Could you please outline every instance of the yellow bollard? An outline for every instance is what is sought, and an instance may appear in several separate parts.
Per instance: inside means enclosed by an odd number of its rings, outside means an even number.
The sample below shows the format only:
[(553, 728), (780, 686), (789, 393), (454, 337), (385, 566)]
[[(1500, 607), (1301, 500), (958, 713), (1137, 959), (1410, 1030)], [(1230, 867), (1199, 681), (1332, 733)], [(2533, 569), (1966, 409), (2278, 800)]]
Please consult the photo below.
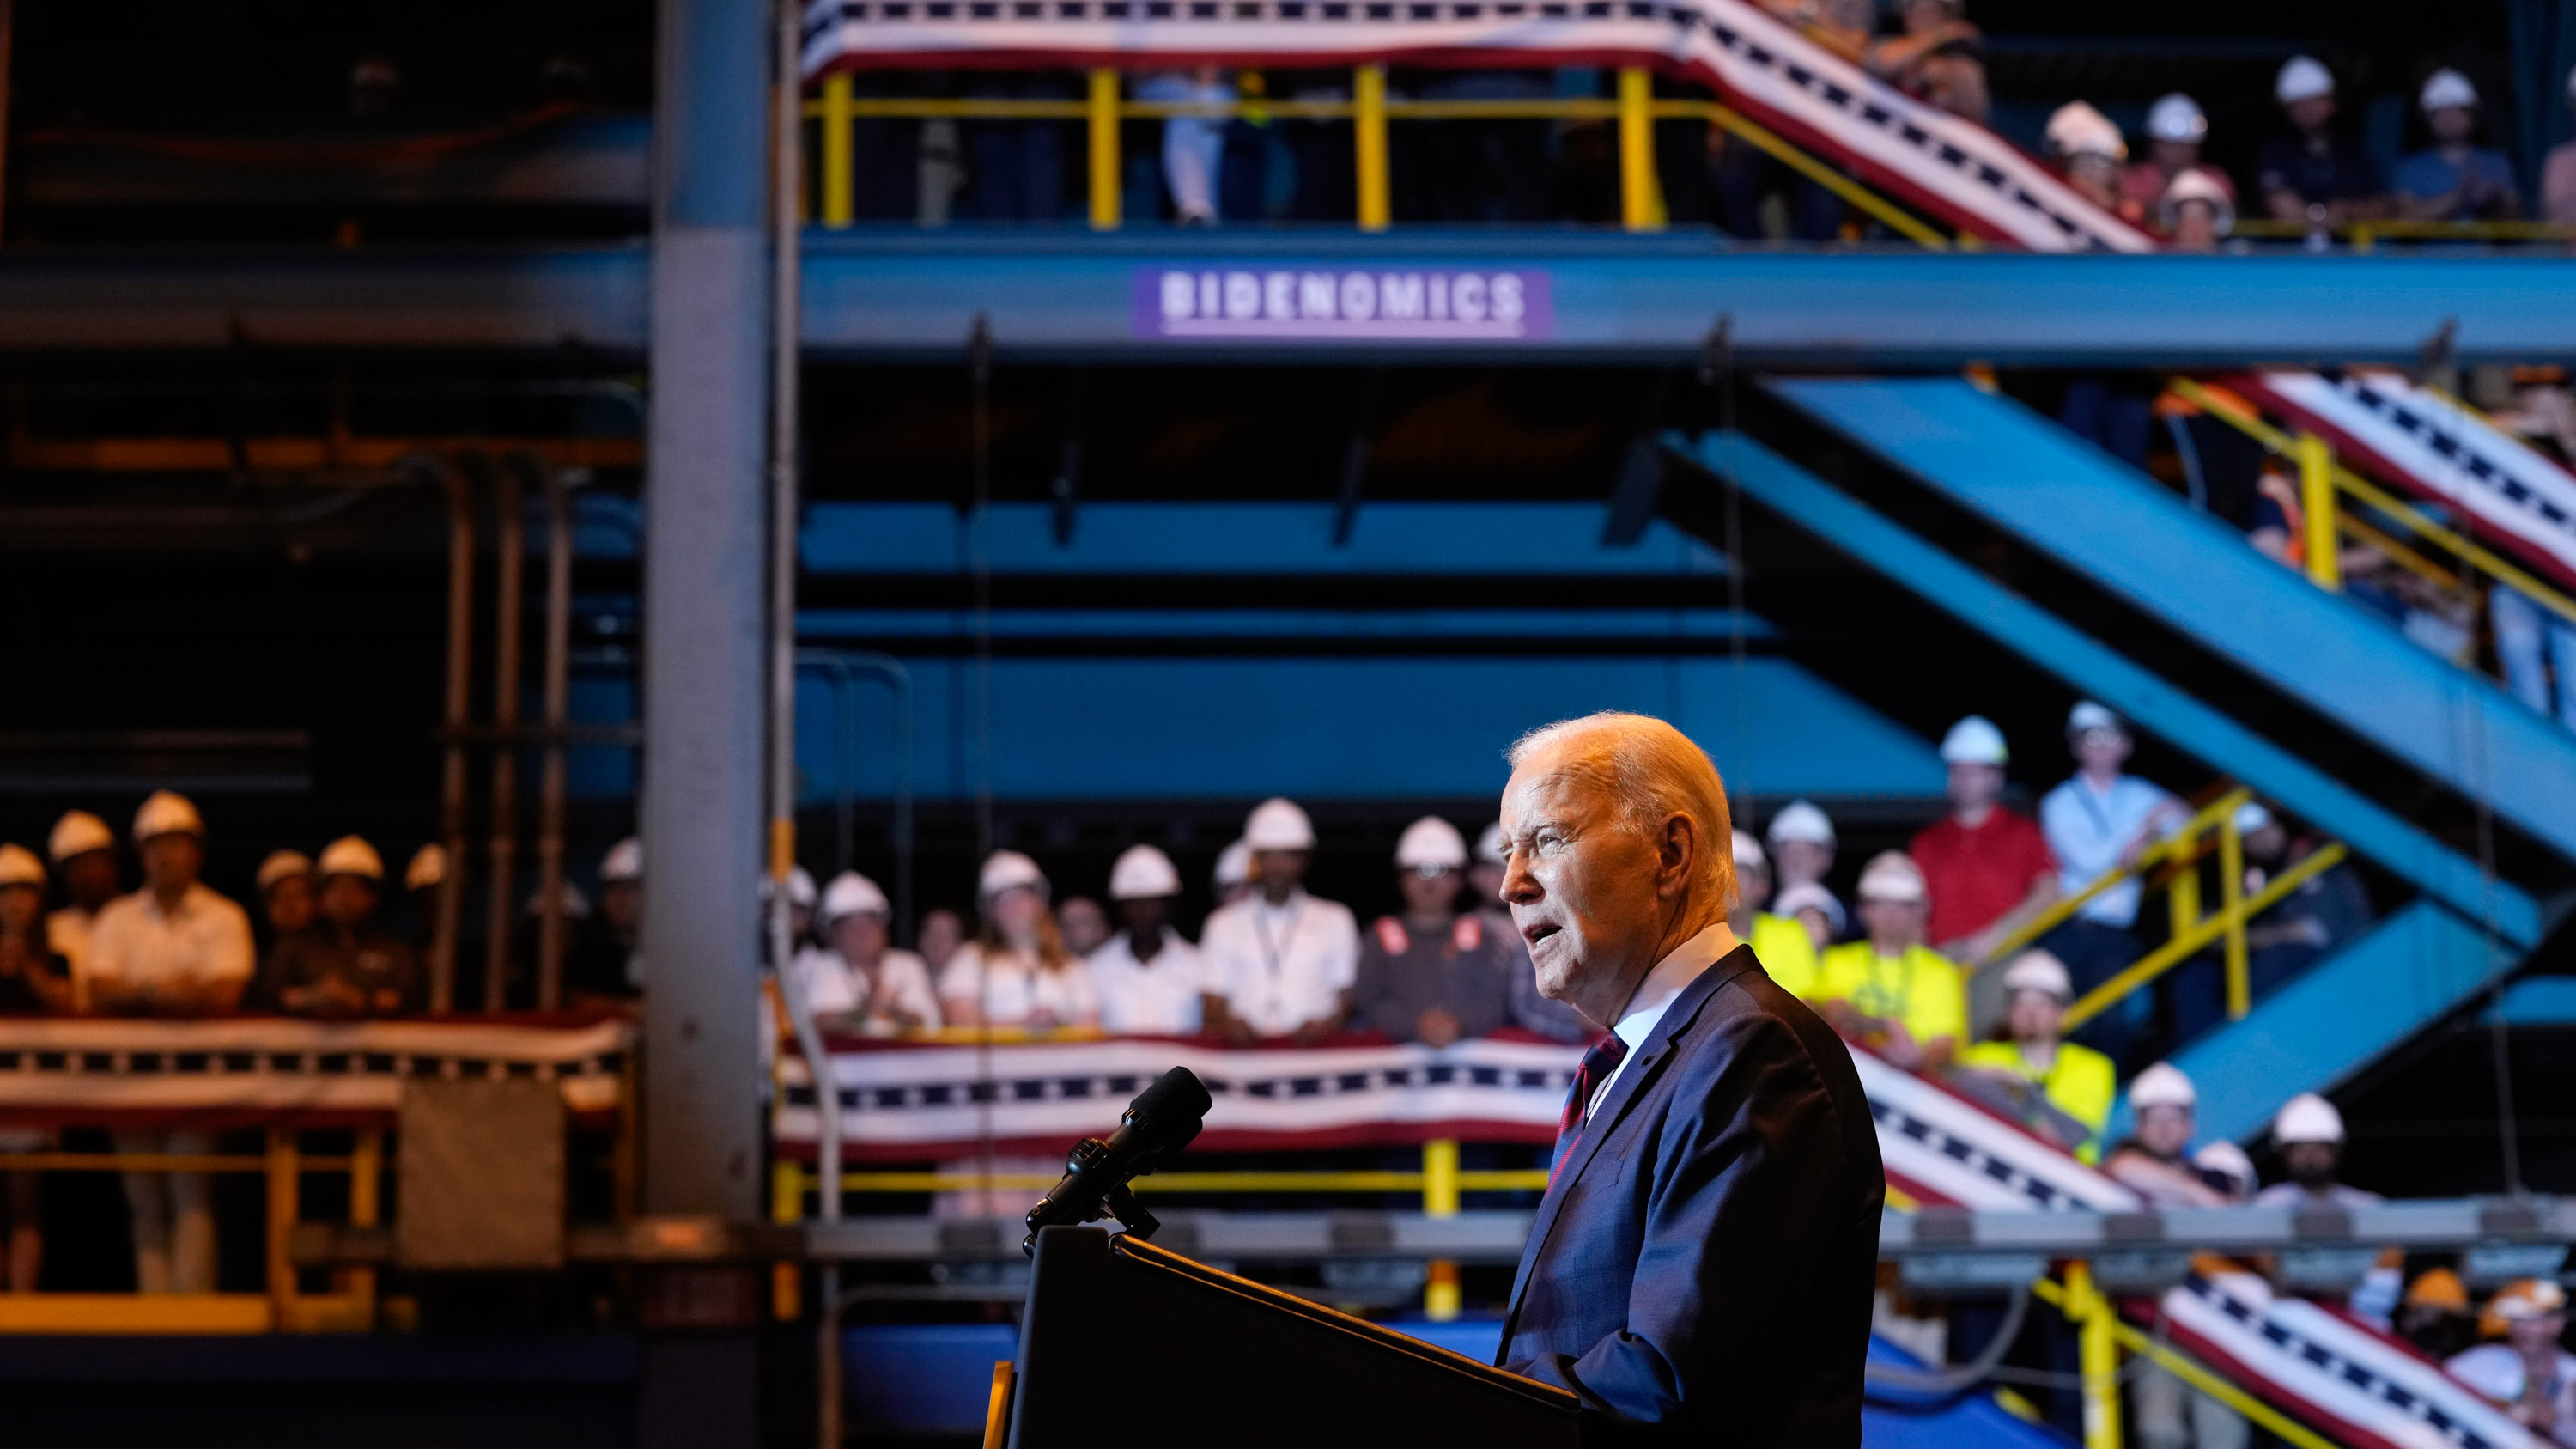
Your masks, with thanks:
[[(1423, 1144), (1423, 1206), (1427, 1218), (1455, 1217), (1460, 1209), (1460, 1166), (1459, 1143), (1454, 1139), (1434, 1139)], [(1462, 1301), (1458, 1265), (1450, 1259), (1431, 1260), (1425, 1300), (1425, 1315), (1433, 1321), (1453, 1321), (1461, 1315)]]
[(1665, 220), (1655, 163), (1652, 106), (1652, 74), (1643, 67), (1622, 68), (1618, 76), (1618, 127), (1623, 227), (1631, 231), (1661, 230)]
[(1120, 75), (1114, 69), (1100, 68), (1089, 73), (1088, 114), (1090, 223), (1094, 230), (1117, 230), (1121, 224)]
[(2220, 821), (2219, 866), (2221, 877), (2221, 911), (2225, 921), (2224, 948), (2227, 1008), (2231, 1020), (2241, 1020), (2250, 1012), (2249, 958), (2245, 914), (2243, 907), (2244, 868), (2242, 844), (2232, 813)]
[(2070, 1261), (2065, 1270), (2065, 1313), (2078, 1328), (2080, 1369), (2083, 1382), (2085, 1449), (2121, 1449), (2122, 1437), (2118, 1352), (2112, 1305), (2094, 1288), (2087, 1263)]
[[(774, 1164), (772, 1178), (773, 1222), (791, 1224), (801, 1221), (805, 1175), (800, 1163), (781, 1159)], [(772, 1303), (773, 1318), (783, 1322), (793, 1321), (801, 1315), (801, 1269), (796, 1262), (779, 1262), (773, 1266)]]
[(2337, 508), (2332, 452), (2324, 439), (2304, 431), (2296, 438), (2295, 455), (2300, 477), (2301, 506), (2304, 512), (2304, 541), (2307, 570), (2313, 582), (2328, 590), (2340, 590), (2339, 544), (2336, 526)]
[(820, 147), (821, 220), (828, 229), (847, 229), (854, 219), (854, 117), (852, 111), (852, 80), (846, 72), (829, 76), (823, 83)]
[(1355, 137), (1358, 225), (1364, 231), (1383, 231), (1391, 225), (1391, 180), (1388, 148), (1386, 98), (1386, 73), (1384, 65), (1363, 65), (1354, 70)]

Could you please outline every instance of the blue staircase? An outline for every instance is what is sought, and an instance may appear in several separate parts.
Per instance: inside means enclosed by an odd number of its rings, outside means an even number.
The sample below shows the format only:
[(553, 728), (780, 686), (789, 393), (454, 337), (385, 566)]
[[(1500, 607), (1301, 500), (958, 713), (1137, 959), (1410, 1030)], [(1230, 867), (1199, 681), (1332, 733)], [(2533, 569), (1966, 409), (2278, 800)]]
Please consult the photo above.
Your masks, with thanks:
[[(1735, 481), (1746, 495), (2076, 689), (2125, 713), (2148, 731), (2314, 823), (2422, 893), (2415, 901), (2235, 1020), (2192, 1042), (2176, 1059), (2200, 1086), (2205, 1130), (2237, 1138), (2259, 1133), (2283, 1098), (2301, 1089), (2330, 1089), (2475, 995), (2527, 954), (2545, 929), (2540, 903), (2340, 780), (1749, 437), (1721, 432), (1673, 447), (1700, 468)], [(2130, 550), (2131, 530), (2163, 529), (2155, 546), (2190, 547), (2223, 561), (2191, 564), (2195, 587), (2153, 604), (2165, 616), (2236, 634), (2255, 609), (2277, 610), (2285, 628), (2353, 652), (2410, 656), (2371, 661), (2383, 688), (2435, 692), (2483, 706), (2482, 689), (2510, 712), (2521, 707), (2249, 550), (2234, 534), (2180, 507), (2170, 518), (2157, 511), (2161, 490), (2099, 458), (2080, 459), (2091, 473), (2030, 455), (2080, 453), (2083, 445), (2047, 438), (2050, 426), (1961, 384), (1973, 406), (1940, 384), (1890, 384), (1898, 389), (1894, 449), (1917, 456), (1950, 472), (1972, 473), (1972, 449), (1952, 444), (1965, 419), (2004, 417), (2017, 450), (1994, 451), (1987, 466), (2056, 482), (2030, 491), (2028, 514), (2013, 523), (2053, 541), (2116, 557)], [(2499, 744), (2572, 760), (2559, 784), (2576, 781), (2576, 745), (2519, 732), (2511, 719), (2478, 715)], [(2266, 656), (2286, 679), (2367, 713), (2367, 701), (2345, 697), (2319, 670)], [(2198, 615), (2188, 598), (2246, 589), (2222, 617)], [(1902, 404), (1917, 388), (1942, 395), (1938, 424)], [(1859, 392), (1826, 391), (1833, 417), (1860, 411)], [(2457, 678), (2421, 679), (2416, 659)], [(2240, 554), (2264, 571), (2229, 569)], [(1979, 495), (2001, 508), (2003, 487)], [(2088, 511), (2112, 520), (2086, 530)]]

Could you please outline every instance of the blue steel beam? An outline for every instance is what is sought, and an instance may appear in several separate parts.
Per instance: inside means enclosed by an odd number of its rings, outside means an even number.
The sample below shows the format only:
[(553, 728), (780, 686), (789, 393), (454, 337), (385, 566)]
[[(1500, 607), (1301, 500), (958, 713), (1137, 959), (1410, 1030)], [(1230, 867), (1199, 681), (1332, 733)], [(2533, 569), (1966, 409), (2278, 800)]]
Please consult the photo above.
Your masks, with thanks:
[[(1739, 633), (1736, 619), (1723, 609), (1577, 608), (1548, 609), (1454, 609), (1348, 608), (996, 609), (988, 619), (993, 638), (1100, 641), (1110, 649), (1141, 640), (1202, 642), (1212, 646), (1253, 641), (1303, 641), (1321, 648), (1377, 641), (1403, 641), (1435, 650), (1438, 645), (1484, 640), (1520, 640), (1530, 645), (1651, 647), (1731, 641)], [(970, 610), (946, 609), (808, 609), (798, 612), (798, 638), (864, 640), (877, 644), (968, 641), (978, 633), (975, 616)], [(1744, 615), (1739, 626), (1744, 639), (1771, 639), (1778, 632), (1768, 621)]]
[(2501, 817), (2576, 860), (2576, 735), (2510, 697), (2492, 682), (2411, 642), (2385, 617), (2312, 583), (2250, 547), (2240, 532), (2018, 404), (1955, 379), (1851, 380), (1775, 381), (1771, 390), (2030, 544), (2471, 799), (2486, 799)]
[(2345, 841), (2352, 848), (2473, 920), (2490, 921), (2502, 938), (2525, 949), (2539, 937), (2539, 911), (2530, 897), (2339, 782), (1757, 443), (1741, 435), (1712, 433), (1682, 454), (1706, 469), (1735, 478), (1744, 491), (1835, 547), (2089, 695), (2117, 709), (2161, 737)]
[[(2448, 317), (2467, 360), (2559, 360), (2576, 328), (2576, 261), (2550, 255), (2152, 256), (1735, 251), (1699, 233), (1641, 237), (1545, 230), (1363, 235), (1330, 231), (1193, 235), (1145, 231), (1106, 238), (1036, 227), (1009, 232), (903, 230), (809, 238), (804, 269), (806, 347), (817, 356), (960, 362), (975, 315), (987, 315), (1003, 356), (1116, 363), (1517, 361), (1678, 365), (1696, 360), (1721, 313), (1741, 362), (1943, 369), (1978, 360), (2025, 365), (2203, 366), (2409, 360)], [(282, 347), (544, 349), (571, 346), (631, 359), (644, 351), (648, 309), (644, 248), (612, 245), (497, 250), (83, 255), (21, 251), (0, 258), (0, 351), (222, 350), (242, 339)], [(1464, 342), (1172, 340), (1140, 335), (1137, 282), (1171, 269), (1266, 276), (1305, 270), (1516, 269), (1544, 279), (1549, 321), (1519, 337)]]
[[(2177, 1052), (2172, 1059), (2198, 1088), (2198, 1127), (2209, 1136), (2246, 1141), (2266, 1129), (2282, 1103), (2297, 1090), (2327, 1091), (2486, 988), (2519, 954), (2444, 907), (2421, 898), (2257, 1004), (2245, 1019), (2224, 1024)], [(2130, 1115), (2124, 1093), (2108, 1133), (2125, 1136)]]

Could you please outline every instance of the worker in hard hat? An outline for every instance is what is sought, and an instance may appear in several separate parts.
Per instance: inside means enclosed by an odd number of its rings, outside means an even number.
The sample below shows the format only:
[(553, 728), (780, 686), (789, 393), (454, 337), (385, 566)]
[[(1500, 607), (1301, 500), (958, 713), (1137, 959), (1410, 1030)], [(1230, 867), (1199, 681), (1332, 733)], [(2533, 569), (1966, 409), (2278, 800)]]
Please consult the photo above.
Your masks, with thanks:
[(1108, 914), (1097, 901), (1088, 896), (1076, 895), (1065, 898), (1055, 906), (1055, 917), (1068, 949), (1078, 956), (1086, 958), (1110, 938), (1112, 929)]
[(1049, 906), (1052, 885), (1033, 859), (1015, 850), (997, 850), (987, 857), (979, 874), (979, 930), (976, 939), (960, 950), (936, 982), (943, 1018), (951, 1025), (1045, 1029), (1099, 1026), (1099, 1003), (1090, 972), (1066, 946)]
[(2173, 178), (2151, 213), (2155, 228), (2165, 235), (2172, 251), (2210, 252), (2217, 250), (2221, 242), (2233, 234), (2236, 218), (2234, 201), (2224, 185), (2224, 177), (2209, 167), (2194, 167)]
[[(2065, 733), (2077, 767), (2074, 775), (2041, 798), (2038, 820), (2047, 844), (2060, 867), (2060, 888), (2069, 895), (2082, 891), (2105, 873), (2134, 866), (2149, 847), (2188, 818), (2189, 813), (2171, 793), (2122, 769), (2135, 746), (2126, 721), (2100, 703), (2084, 699), (2070, 709)], [(2133, 930), (2144, 889), (2132, 875), (2097, 894), (2038, 943), (2067, 965), (2079, 996), (2104, 983), (2143, 954)], [(2125, 1058), (2152, 1004), (2139, 995), (2113, 1005), (2083, 1028), (2088, 1039), (2117, 1063)]]
[[(68, 1010), (71, 999), (68, 966), (47, 940), (44, 917), (46, 871), (35, 852), (12, 843), (0, 845), (0, 1015), (22, 1015)], [(37, 1290), (42, 1260), (40, 1174), (0, 1170), (0, 1290), (23, 1294)], [(53, 1135), (40, 1127), (0, 1127), (0, 1153), (44, 1152), (53, 1146)]]
[(1478, 839), (1468, 873), (1470, 903), (1482, 919), (1485, 931), (1501, 943), (1511, 960), (1510, 1024), (1551, 1040), (1570, 1043), (1589, 1042), (1600, 1032), (1570, 1004), (1549, 998), (1539, 990), (1528, 944), (1521, 936), (1500, 893), (1507, 865), (1503, 833), (1499, 821), (1487, 825)]
[(2254, 1200), (2263, 1206), (2325, 1206), (2348, 1207), (2379, 1203), (2381, 1196), (2337, 1181), (2345, 1138), (2345, 1127), (2338, 1109), (2321, 1095), (2311, 1092), (2295, 1095), (2277, 1113), (2273, 1123), (2273, 1141), (2282, 1154), (2288, 1180), (2263, 1189)]
[(791, 961), (811, 1010), (825, 1029), (880, 1038), (940, 1026), (943, 1020), (929, 967), (917, 954), (891, 947), (891, 903), (876, 882), (861, 873), (848, 870), (834, 877), (821, 892), (815, 920), (822, 944), (803, 947)]
[(1352, 995), (1354, 1026), (1378, 1031), (1397, 1040), (1444, 1047), (1462, 1039), (1486, 1036), (1507, 1021), (1517, 960), (1477, 912), (1457, 910), (1470, 856), (1464, 836), (1446, 820), (1430, 815), (1413, 822), (1400, 836), (1394, 858), (1403, 913), (1378, 918), (1362, 937)]
[[(113, 1014), (191, 1017), (232, 1011), (254, 979), (251, 924), (240, 906), (201, 884), (204, 825), (194, 805), (183, 796), (163, 790), (143, 801), (131, 832), (143, 865), (144, 888), (110, 902), (98, 912), (77, 977), (91, 1009)], [(138, 1286), (143, 1293), (203, 1293), (215, 1291), (216, 1243), (207, 1180), (203, 1174), (138, 1172), (125, 1174)], [(214, 1138), (201, 1132), (118, 1132), (114, 1137), (120, 1153), (210, 1153)]]
[(2528, 1428), (2563, 1445), (2576, 1444), (2576, 1357), (2560, 1346), (2566, 1327), (2566, 1292), (2556, 1281), (2531, 1277), (2508, 1284), (2489, 1302), (2488, 1315), (2501, 1330), (2503, 1341), (2474, 1347), (2446, 1361), (2445, 1370)]
[(2123, 175), (2120, 194), (2125, 204), (2139, 214), (2153, 218), (2174, 179), (2193, 172), (2210, 178), (2220, 187), (2232, 209), (2235, 189), (2222, 171), (2203, 165), (2202, 152), (2210, 128), (2204, 112), (2193, 97), (2176, 91), (2158, 98), (2149, 108), (2146, 122), (2147, 150)]
[(2104, 1158), (2104, 1170), (2152, 1203), (2169, 1206), (2221, 1206), (2229, 1200), (2230, 1184), (2207, 1175), (2190, 1160), (2189, 1149), (2196, 1130), (2197, 1091), (2189, 1076), (2169, 1063), (2157, 1062), (2138, 1074), (2129, 1086), (2128, 1099), (2134, 1122), (2133, 1135), (2111, 1147)]
[(597, 904), (589, 918), (578, 922), (564, 965), (564, 986), (568, 999), (593, 1005), (631, 1001), (643, 995), (645, 979), (640, 947), (645, 863), (641, 840), (631, 835), (617, 842), (602, 858), (598, 874)]
[(1848, 919), (1842, 902), (1824, 882), (1834, 863), (1838, 841), (1830, 818), (1809, 800), (1794, 800), (1774, 816), (1765, 833), (1775, 889), (1774, 913), (1807, 922), (1815, 949), (1821, 952), (1848, 931)]
[(1215, 905), (1221, 908), (1250, 896), (1255, 890), (1252, 878), (1252, 849), (1244, 839), (1238, 838), (1220, 851), (1213, 868), (1212, 883)]
[(372, 844), (353, 834), (331, 842), (314, 864), (321, 881), (317, 921), (281, 941), (276, 954), (276, 998), (279, 1008), (293, 1014), (341, 1019), (390, 1016), (419, 1008), (422, 985), (418, 958), (410, 944), (375, 923), (386, 869)]
[(2050, 117), (2043, 131), (2047, 150), (2070, 187), (2097, 206), (2134, 222), (2142, 219), (2143, 211), (2123, 206), (2122, 188), (2129, 152), (2118, 126), (2089, 103), (2078, 100), (2061, 105)]
[(1316, 840), (1307, 813), (1290, 800), (1273, 797), (1249, 812), (1243, 837), (1250, 854), (1255, 893), (1213, 912), (1203, 927), (1201, 944), (1214, 996), (1221, 999), (1222, 1017), (1208, 1025), (1239, 1040), (1292, 1035), (1308, 1041), (1340, 1029), (1348, 1018), (1359, 953), (1359, 927), (1349, 907), (1309, 895), (1302, 885)]
[(2426, 1270), (2407, 1285), (2394, 1325), (2395, 1333), (2429, 1359), (2444, 1363), (2473, 1345), (2476, 1340), (2476, 1315), (2472, 1312), (2467, 1287), (2457, 1272), (2445, 1266)]
[(2359, 144), (2335, 130), (2336, 82), (2329, 68), (2311, 56), (2299, 55), (2286, 62), (2277, 74), (2274, 94), (2289, 128), (2264, 142), (2257, 154), (2257, 193), (2274, 219), (2306, 223), (2316, 231), (2389, 214), (2380, 173)]
[(1118, 1035), (1179, 1036), (1198, 1033), (1204, 1023), (1209, 986), (1202, 954), (1172, 924), (1173, 908), (1183, 886), (1178, 869), (1163, 851), (1145, 843), (1124, 850), (1113, 864), (1108, 891), (1122, 928), (1085, 958), (1100, 1002), (1102, 1028)]
[(260, 969), (249, 999), (263, 1008), (276, 1005), (280, 947), (284, 940), (312, 925), (317, 913), (317, 882), (312, 858), (300, 851), (279, 848), (263, 857), (253, 875), (261, 909), (254, 925), (254, 939), (259, 951)]
[(97, 912), (120, 894), (113, 830), (97, 814), (73, 809), (59, 818), (48, 835), (47, 855), (66, 902), (46, 918), (47, 941), (74, 971), (76, 1010), (89, 1010), (78, 971)]
[(925, 913), (915, 933), (915, 948), (930, 971), (934, 984), (966, 944), (967, 935), (964, 920), (958, 912), (940, 906)]
[(1804, 999), (1814, 990), (1818, 952), (1804, 923), (1766, 910), (1773, 892), (1769, 859), (1758, 838), (1738, 827), (1731, 836), (1739, 899), (1729, 916), (1730, 927), (1752, 950), (1767, 974), (1784, 989)]
[(2000, 943), (2054, 903), (2060, 891), (2059, 867), (2035, 821), (2002, 803), (2010, 752), (2001, 730), (1982, 716), (1970, 715), (1956, 722), (1943, 737), (1939, 750), (1947, 771), (1948, 815), (1915, 835), (1906, 851), (1924, 873), (1930, 899), (1929, 938), (1941, 954), (1970, 968), (1971, 1036), (1984, 1038), (2003, 1017), (2003, 995), (1996, 972), (1975, 970), (1993, 956)]
[(2476, 144), (2481, 114), (2480, 98), (2473, 83), (2459, 71), (2447, 67), (2434, 71), (2421, 86), (2417, 100), (2433, 144), (2405, 157), (2390, 176), (2401, 216), (2411, 219), (2449, 221), (2517, 219), (2524, 210), (2511, 162), (2500, 150)]
[(442, 845), (434, 842), (417, 847), (404, 868), (399, 909), (392, 914), (396, 928), (420, 950), (427, 951), (437, 927), (438, 900), (447, 879), (446, 853)]
[(2007, 1040), (1977, 1042), (1962, 1052), (1961, 1065), (2024, 1085), (2035, 1097), (2014, 1114), (2038, 1134), (2058, 1141), (2086, 1163), (2099, 1163), (2102, 1137), (2116, 1093), (2116, 1074), (2107, 1056), (2062, 1039), (2063, 1018), (2072, 998), (2071, 978), (2063, 964), (2045, 951), (2033, 950), (2020, 954), (2000, 974), (2006, 1001)]
[(1905, 854), (1890, 851), (1873, 858), (1863, 870), (1858, 889), (1865, 939), (1826, 950), (1819, 960), (1812, 999), (1823, 1016), (1847, 1037), (1860, 1042), (1905, 1071), (1935, 1072), (1949, 1065), (1967, 1040), (1965, 985), (1960, 968), (1925, 944), (1924, 933), (1930, 907), (1922, 871)]

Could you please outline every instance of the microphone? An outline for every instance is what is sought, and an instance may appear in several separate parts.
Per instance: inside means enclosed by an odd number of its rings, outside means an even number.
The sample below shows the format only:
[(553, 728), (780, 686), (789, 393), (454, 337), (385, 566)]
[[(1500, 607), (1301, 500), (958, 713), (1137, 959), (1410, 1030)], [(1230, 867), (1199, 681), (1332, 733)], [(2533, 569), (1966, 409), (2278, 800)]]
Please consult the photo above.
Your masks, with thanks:
[(1128, 1184), (1184, 1149), (1198, 1134), (1213, 1100), (1203, 1083), (1187, 1068), (1175, 1066), (1140, 1093), (1123, 1113), (1120, 1126), (1106, 1141), (1086, 1137), (1068, 1152), (1066, 1174), (1027, 1215), (1023, 1253), (1033, 1255), (1036, 1235), (1045, 1226), (1086, 1224), (1113, 1213), (1133, 1235), (1149, 1239), (1160, 1224), (1135, 1200)]

